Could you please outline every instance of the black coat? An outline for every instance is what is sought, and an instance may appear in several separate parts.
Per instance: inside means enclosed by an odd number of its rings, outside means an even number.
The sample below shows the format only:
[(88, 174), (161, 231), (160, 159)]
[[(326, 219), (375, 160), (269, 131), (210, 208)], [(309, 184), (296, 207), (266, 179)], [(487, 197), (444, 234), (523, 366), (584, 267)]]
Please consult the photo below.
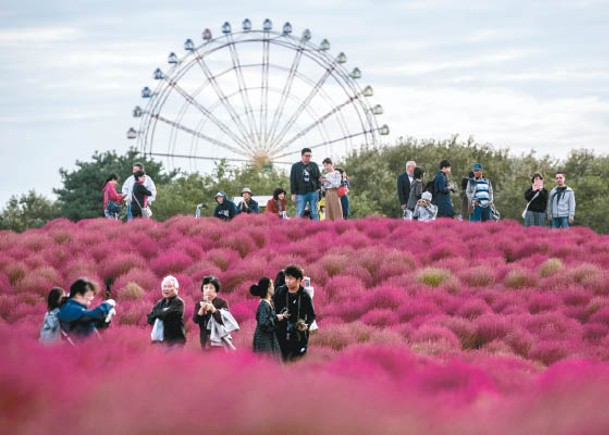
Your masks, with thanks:
[(224, 300), (216, 296), (212, 301), (212, 305), (218, 310), (213, 314), (211, 312), (207, 312), (205, 315), (201, 316), (198, 313), (201, 304), (197, 303), (193, 315), (193, 322), (199, 325), (200, 333), (200, 342), (202, 349), (206, 349), (210, 347), (209, 344), (209, 331), (207, 330), (207, 326), (212, 315), (213, 315), (215, 320), (220, 324), (223, 324), (221, 313), (218, 311), (221, 309), (229, 309), (228, 303)]
[(410, 192), (410, 180), (406, 171), (397, 177), (397, 191), (400, 204), (405, 206), (407, 204)]
[(151, 311), (147, 316), (147, 322), (152, 326), (157, 318), (163, 321), (164, 325), (164, 343), (171, 344), (184, 344), (186, 340), (183, 317), (184, 313), (184, 301), (180, 298), (176, 296), (169, 299), (163, 298), (156, 303)]
[[(548, 193), (547, 189), (543, 188), (539, 193), (539, 194), (530, 204), (527, 211), (542, 213), (546, 213), (548, 200)], [(528, 204), (535, 195), (537, 191), (533, 191), (532, 187), (529, 187), (525, 193), (524, 196)]]
[[(290, 176), (290, 180), (291, 194), (302, 195), (317, 191), (320, 187), (319, 179), (321, 175), (318, 165), (314, 162), (310, 162), (307, 166), (301, 161), (292, 164)], [(308, 175), (308, 183), (305, 178), (305, 170)]]
[(309, 335), (309, 331), (300, 332), (296, 330), (295, 326), (298, 320), (302, 318), (309, 327), (316, 317), (312, 301), (309, 295), (301, 285), (296, 293), (289, 293), (287, 286), (281, 286), (276, 289), (273, 299), (274, 305), (277, 313), (281, 313), (283, 309), (287, 307), (291, 317), (277, 323), (277, 337), (281, 348), (282, 354), (284, 360), (292, 360), (304, 356), (307, 350)]

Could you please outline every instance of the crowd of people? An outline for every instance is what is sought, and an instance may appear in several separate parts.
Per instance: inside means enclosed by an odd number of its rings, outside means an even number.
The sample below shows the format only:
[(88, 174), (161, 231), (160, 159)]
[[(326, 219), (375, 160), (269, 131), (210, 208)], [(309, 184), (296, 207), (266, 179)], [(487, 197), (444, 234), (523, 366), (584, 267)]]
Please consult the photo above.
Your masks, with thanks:
[[(265, 276), (250, 287), (250, 294), (261, 299), (256, 314), (257, 325), (252, 342), (252, 352), (266, 354), (273, 359), (284, 361), (294, 361), (304, 356), (308, 351), (309, 334), (317, 329), (310, 282), (305, 284), (304, 270), (299, 265), (291, 265), (279, 272), (275, 281)], [(97, 285), (84, 277), (73, 282), (68, 296), (60, 287), (52, 288), (48, 296), (47, 309), (40, 332), (39, 340), (46, 344), (55, 344), (63, 339), (74, 345), (93, 335), (99, 335), (99, 330), (109, 326), (116, 312), (116, 302), (109, 298), (93, 309), (91, 305), (98, 291)], [(217, 277), (209, 275), (203, 278), (201, 286), (201, 300), (197, 302), (194, 308), (192, 320), (199, 328), (200, 348), (205, 351), (224, 350), (236, 350), (231, 333), (239, 331), (239, 325), (230, 312), (228, 302), (218, 296), (222, 285)], [(161, 296), (147, 315), (147, 323), (152, 327), (150, 337), (152, 343), (169, 349), (182, 348), (187, 340), (184, 321), (185, 303), (179, 296), (179, 282), (174, 276), (168, 275), (161, 282)]]
[[(486, 177), (483, 165), (477, 161), (471, 167), (471, 171), (461, 179), (461, 215), (456, 215), (451, 196), (457, 193), (457, 186), (448, 180), (452, 170), (450, 161), (442, 159), (431, 181), (424, 183), (425, 170), (409, 159), (403, 173), (397, 177), (397, 194), (404, 219), (428, 222), (440, 218), (458, 218), (475, 222), (498, 220), (500, 215), (495, 205), (492, 181)], [(350, 184), (346, 173), (343, 169), (335, 167), (331, 158), (326, 158), (322, 161), (323, 173), (312, 159), (312, 150), (304, 147), (301, 151), (301, 160), (292, 165), (290, 173), (290, 191), (296, 217), (305, 217), (317, 221), (321, 219), (334, 220), (348, 219), (350, 210), (349, 195)], [(542, 173), (533, 174), (530, 187), (523, 193), (527, 203), (522, 215), (525, 226), (545, 226), (548, 220), (553, 228), (568, 228), (574, 221), (576, 203), (574, 191), (566, 185), (564, 172), (556, 172), (555, 177), (556, 186), (549, 192), (545, 187)], [(118, 219), (124, 202), (127, 207), (127, 220), (153, 215), (149, 205), (156, 199), (156, 188), (152, 179), (145, 174), (143, 163), (133, 163), (133, 174), (123, 183), (120, 195), (116, 189), (119, 179), (114, 172), (107, 178), (103, 190), (104, 215), (108, 218)], [(222, 190), (215, 194), (214, 217), (227, 221), (239, 214), (260, 214), (261, 206), (254, 197), (250, 188), (244, 187), (241, 191), (241, 199), (235, 204)], [(286, 190), (278, 186), (264, 208), (264, 212), (284, 219), (288, 218), (287, 209)]]
[[(456, 215), (451, 196), (458, 192), (454, 183), (450, 183), (448, 178), (451, 173), (451, 163), (447, 160), (442, 160), (432, 181), (424, 184), (424, 170), (416, 165), (416, 161), (407, 161), (405, 171), (397, 177), (397, 193), (404, 219), (417, 219), (421, 221), (431, 221), (437, 217), (452, 218)], [(546, 221), (550, 221), (552, 228), (568, 228), (574, 221), (576, 204), (574, 190), (567, 186), (564, 172), (560, 171), (555, 174), (555, 186), (550, 192), (545, 188), (543, 175), (539, 172), (532, 174), (531, 185), (524, 193), (524, 198), (527, 202), (522, 215), (525, 226), (546, 226)], [(472, 165), (471, 170), (461, 181), (461, 219), (477, 222), (498, 220), (500, 215), (495, 206), (493, 186), (491, 180), (484, 175), (484, 166), (477, 162)]]

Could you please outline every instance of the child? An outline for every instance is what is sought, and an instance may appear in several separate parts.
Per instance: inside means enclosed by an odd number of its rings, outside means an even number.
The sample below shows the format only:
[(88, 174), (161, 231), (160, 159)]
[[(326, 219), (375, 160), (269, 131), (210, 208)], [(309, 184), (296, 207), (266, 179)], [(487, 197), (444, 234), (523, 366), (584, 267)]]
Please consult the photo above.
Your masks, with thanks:
[(54, 287), (49, 292), (47, 300), (47, 306), (48, 310), (45, 315), (42, 327), (41, 326), (39, 341), (44, 344), (54, 344), (60, 341), (61, 337), (61, 332), (60, 323), (58, 317), (59, 310), (65, 299), (65, 293), (63, 289), (58, 287)]
[(254, 296), (258, 296), (260, 300), (256, 315), (257, 324), (253, 339), (253, 352), (258, 353), (265, 353), (277, 360), (281, 360), (281, 351), (276, 334), (277, 324), (277, 320), (283, 320), (285, 314), (276, 314), (273, 303), (271, 298), (274, 293), (273, 281), (266, 277), (262, 277), (257, 284), (250, 286), (250, 293)]
[(417, 202), (413, 213), (413, 217), (421, 221), (427, 222), (435, 220), (438, 212), (438, 206), (431, 204), (432, 197), (431, 193), (426, 191), (422, 193), (421, 199)]

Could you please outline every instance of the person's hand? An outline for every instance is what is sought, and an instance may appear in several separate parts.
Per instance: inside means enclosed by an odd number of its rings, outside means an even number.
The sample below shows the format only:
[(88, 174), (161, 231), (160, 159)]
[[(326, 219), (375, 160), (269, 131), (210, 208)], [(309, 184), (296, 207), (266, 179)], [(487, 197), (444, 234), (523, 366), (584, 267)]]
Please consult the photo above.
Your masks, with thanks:
[(116, 306), (116, 301), (113, 299), (109, 299), (105, 301), (113, 308)]
[(297, 195), (293, 194), (291, 196), (292, 203), (296, 203), (296, 196)]
[(568, 223), (571, 224), (573, 224), (574, 220), (574, 219), (573, 217), (569, 217), (568, 219)]

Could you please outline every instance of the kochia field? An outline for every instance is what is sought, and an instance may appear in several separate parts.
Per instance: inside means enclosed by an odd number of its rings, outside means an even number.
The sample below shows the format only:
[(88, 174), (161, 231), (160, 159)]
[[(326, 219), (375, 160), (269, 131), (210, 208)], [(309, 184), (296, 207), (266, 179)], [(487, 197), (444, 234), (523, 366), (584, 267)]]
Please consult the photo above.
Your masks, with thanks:
[[(600, 434), (609, 433), (609, 415), (605, 405), (609, 392), (609, 238), (580, 227), (563, 230), (524, 228), (516, 222), (474, 223), (440, 220), (427, 224), (378, 218), (339, 222), (282, 221), (269, 216), (240, 216), (228, 223), (211, 218), (197, 220), (181, 216), (162, 223), (141, 220), (129, 223), (100, 219), (72, 223), (63, 219), (24, 233), (0, 232), (0, 429), (7, 434), (257, 433), (332, 434), (490, 434)], [(284, 366), (250, 353), (258, 300), (247, 291), (261, 276), (273, 277), (288, 264), (300, 264), (312, 282), (320, 332), (312, 337), (306, 358)], [(106, 284), (117, 303), (117, 316), (101, 336), (73, 347), (66, 343), (47, 347), (36, 342), (51, 286), (68, 287), (79, 276), (97, 281), (101, 290), (93, 305), (105, 298)], [(198, 328), (191, 319), (204, 275), (217, 275), (222, 283), (221, 293), (242, 329), (234, 335), (237, 352), (205, 354), (199, 349)], [(177, 277), (186, 307), (187, 344), (183, 350), (168, 352), (151, 344), (146, 314), (161, 296), (160, 280), (169, 273)]]

